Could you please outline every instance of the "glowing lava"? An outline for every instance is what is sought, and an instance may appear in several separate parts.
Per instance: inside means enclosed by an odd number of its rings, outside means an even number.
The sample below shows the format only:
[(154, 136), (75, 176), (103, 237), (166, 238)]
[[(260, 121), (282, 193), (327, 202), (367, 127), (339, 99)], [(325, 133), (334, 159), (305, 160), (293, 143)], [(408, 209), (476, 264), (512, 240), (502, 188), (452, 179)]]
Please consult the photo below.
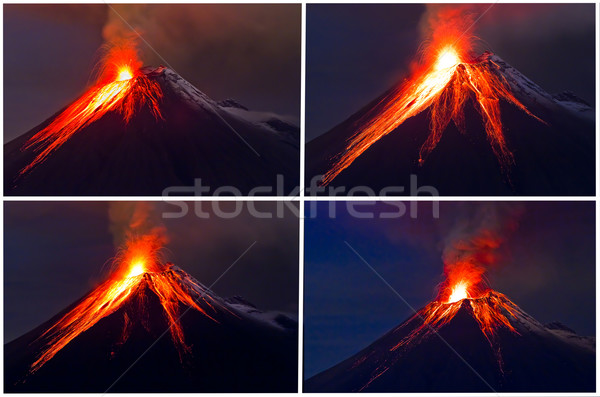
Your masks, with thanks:
[(103, 61), (100, 76), (95, 85), (70, 105), (47, 126), (38, 132), (25, 143), (22, 150), (33, 148), (37, 154), (33, 161), (21, 170), (19, 175), (22, 176), (44, 161), (47, 157), (70, 139), (74, 134), (102, 117), (109, 112), (113, 111), (121, 114), (125, 122), (129, 122), (135, 112), (143, 105), (147, 105), (156, 119), (162, 118), (159, 106), (159, 101), (162, 97), (162, 91), (158, 83), (150, 79), (140, 72), (141, 63), (138, 59), (137, 52), (132, 42), (113, 46)]
[[(469, 297), (454, 301), (438, 300), (431, 302), (393, 332), (400, 332), (404, 326), (412, 326), (416, 320), (420, 324), (389, 350), (397, 353), (383, 360), (372, 374), (368, 382), (359, 389), (359, 392), (367, 388), (374, 381), (388, 370), (396, 361), (402, 357), (402, 352), (437, 334), (439, 330), (453, 319), (461, 309), (466, 310), (472, 310), (473, 316), (487, 340), (496, 358), (500, 371), (503, 371), (503, 361), (500, 349), (496, 344), (496, 333), (502, 328), (514, 333), (519, 334), (511, 323), (511, 319), (516, 319), (518, 315), (527, 316), (509, 298), (498, 292), (489, 289), (477, 297)], [(452, 291), (464, 291), (468, 297), (470, 293), (468, 289), (463, 290), (463, 286), (453, 286)]]
[(504, 327), (517, 334), (508, 317), (516, 317), (519, 308), (504, 295), (482, 285), (476, 286), (464, 279), (455, 284), (444, 286), (440, 291), (437, 300), (430, 303), (414, 315), (413, 319), (420, 319), (422, 323), (390, 350), (393, 351), (416, 342), (423, 337), (435, 333), (455, 316), (464, 304), (468, 304), (473, 312), (474, 317), (483, 333), (494, 350), (494, 338), (497, 329)]
[[(94, 325), (103, 318), (114, 313), (133, 297), (147, 289), (157, 296), (162, 306), (172, 339), (182, 361), (185, 355), (192, 351), (185, 341), (183, 330), (179, 321), (181, 305), (193, 308), (211, 320), (217, 322), (206, 310), (215, 311), (214, 305), (219, 303), (207, 293), (205, 288), (180, 271), (173, 270), (170, 265), (159, 264), (159, 251), (161, 247), (158, 239), (150, 234), (129, 240), (115, 260), (115, 268), (107, 279), (86, 296), (72, 309), (40, 336), (44, 343), (44, 348), (30, 367), (30, 373), (37, 371), (71, 341)], [(124, 313), (124, 328), (121, 342), (127, 341), (132, 314)]]
[(128, 80), (132, 78), (133, 78), (133, 74), (131, 70), (126, 66), (127, 67), (123, 67), (118, 73), (117, 81), (121, 81)]
[(500, 99), (505, 100), (539, 121), (544, 122), (531, 113), (512, 93), (508, 83), (497, 70), (499, 66), (490, 59), (487, 53), (478, 59), (472, 59), (469, 55), (471, 44), (457, 31), (446, 35), (441, 39), (433, 42), (426, 52), (426, 64), (405, 83), (394, 90), (361, 119), (357, 123), (356, 132), (349, 138), (344, 150), (332, 159), (332, 164), (321, 180), (321, 185), (326, 186), (371, 146), (381, 138), (394, 130), (407, 120), (428, 109), (430, 110), (430, 132), (419, 153), (419, 164), (422, 164), (441, 139), (443, 132), (451, 121), (464, 133), (464, 106), (468, 99), (472, 99), (483, 120), (488, 140), (504, 174), (508, 176), (508, 171), (514, 160), (505, 140), (500, 113)]
[(434, 67), (437, 70), (446, 69), (451, 68), (458, 65), (461, 61), (460, 56), (452, 46), (447, 47), (442, 49), (439, 53), (436, 61)]
[(138, 276), (139, 275), (145, 272), (144, 269), (144, 263), (142, 262), (136, 262), (138, 263), (134, 263), (127, 277), (129, 278)]
[(468, 293), (468, 286), (469, 284), (465, 281), (461, 281), (454, 286), (453, 285), (452, 290), (449, 298), (447, 302), (448, 303), (452, 303), (465, 299), (470, 298), (470, 295)]

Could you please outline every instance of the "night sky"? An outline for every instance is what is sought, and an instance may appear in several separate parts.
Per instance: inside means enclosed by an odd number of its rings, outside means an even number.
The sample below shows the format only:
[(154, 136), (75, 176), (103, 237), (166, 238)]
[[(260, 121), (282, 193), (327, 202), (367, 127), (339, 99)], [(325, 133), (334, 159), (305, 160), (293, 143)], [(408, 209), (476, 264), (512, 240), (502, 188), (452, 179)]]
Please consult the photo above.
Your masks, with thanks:
[[(109, 205), (105, 202), (6, 202), (4, 208), (5, 225), (4, 230), (4, 342), (8, 342), (39, 325), (84, 295), (102, 280), (110, 260), (115, 254), (115, 248), (120, 237), (118, 222), (109, 223)], [(212, 289), (223, 298), (240, 295), (263, 310), (275, 310), (297, 315), (298, 305), (298, 217), (290, 210), (284, 208), (282, 219), (258, 219), (249, 215), (248, 207), (244, 207), (240, 215), (232, 219), (215, 218), (210, 203), (204, 203), (201, 210), (212, 214), (209, 219), (199, 219), (192, 210), (184, 219), (163, 219), (169, 241), (164, 252), (165, 259), (172, 262), (209, 287), (253, 242), (257, 242)], [(179, 208), (168, 204), (156, 202), (154, 216), (159, 219), (163, 212), (178, 212)], [(271, 202), (258, 202), (256, 206), (257, 211), (275, 213), (276, 205)], [(228, 213), (235, 212), (236, 203), (222, 201), (220, 209)]]
[[(394, 219), (358, 219), (349, 215), (344, 202), (337, 202), (335, 220), (328, 216), (328, 203), (320, 202), (316, 208), (306, 204), (305, 216), (304, 319), (304, 379), (336, 364), (356, 353), (411, 316), (413, 312), (347, 247), (345, 240), (417, 310), (436, 298), (436, 287), (443, 279), (442, 254), (444, 243), (455, 226), (466, 220), (477, 222), (476, 208), (501, 206), (519, 211), (518, 227), (505, 235), (506, 240), (499, 250), (499, 260), (488, 270), (487, 277), (492, 288), (506, 295), (524, 310), (542, 323), (559, 321), (583, 335), (595, 335), (595, 202), (537, 202), (493, 204), (441, 202), (439, 219), (433, 219), (431, 202), (418, 202), (416, 220), (407, 216)], [(355, 209), (361, 213), (375, 208), (377, 212), (391, 212), (396, 208), (385, 204), (367, 204)]]
[[(333, 5), (307, 4), (306, 133), (307, 142), (328, 131), (408, 75), (410, 67), (426, 34), (426, 6), (421, 4)], [(493, 6), (474, 27), (474, 34), (482, 40), (478, 45), (478, 50), (491, 50), (550, 93), (571, 91), (593, 105), (595, 100), (595, 4), (500, 4)], [(473, 5), (475, 14), (480, 15), (489, 5)]]
[[(294, 4), (281, 5), (199, 4), (171, 5), (120, 4), (112, 6), (180, 75), (215, 100), (233, 98), (251, 110), (270, 111), (300, 120), (301, 27), (301, 6)], [(131, 31), (112, 9), (105, 4), (73, 5), (12, 5), (4, 5), (4, 142), (9, 141), (39, 124), (80, 95), (90, 81), (91, 72), (99, 57), (99, 49), (106, 41), (130, 35)], [(144, 64), (156, 65), (165, 63), (142, 42), (139, 47)]]

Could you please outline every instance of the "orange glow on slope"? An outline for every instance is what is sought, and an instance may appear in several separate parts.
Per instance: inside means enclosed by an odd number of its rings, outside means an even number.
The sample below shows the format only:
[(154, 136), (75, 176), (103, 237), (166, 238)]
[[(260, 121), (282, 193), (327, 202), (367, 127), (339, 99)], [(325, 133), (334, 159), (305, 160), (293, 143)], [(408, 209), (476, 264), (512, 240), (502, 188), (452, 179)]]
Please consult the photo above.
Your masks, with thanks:
[[(115, 261), (115, 270), (110, 274), (109, 278), (84, 297), (80, 303), (60, 319), (39, 338), (45, 339), (45, 347), (30, 367), (30, 373), (37, 371), (71, 341), (94, 325), (103, 318), (115, 312), (129, 299), (146, 287), (155, 294), (159, 299), (170, 327), (171, 336), (182, 361), (185, 355), (192, 351), (185, 341), (183, 330), (179, 321), (181, 305), (189, 306), (216, 322), (199, 304), (205, 305), (213, 311), (215, 302), (211, 295), (199, 293), (205, 289), (187, 277), (184, 284), (182, 277), (168, 266), (159, 264), (159, 252), (161, 248), (159, 239), (150, 234), (129, 240)], [(128, 336), (126, 326), (120, 342), (125, 342)], [(129, 317), (125, 317), (126, 325), (132, 321)]]
[(385, 98), (370, 112), (357, 123), (356, 132), (349, 138), (344, 150), (332, 159), (331, 168), (322, 176), (321, 185), (326, 186), (341, 172), (349, 166), (372, 145), (381, 138), (394, 130), (408, 119), (430, 108), (430, 132), (419, 153), (419, 164), (422, 164), (441, 139), (443, 132), (452, 120), (460, 130), (464, 132), (464, 105), (471, 97), (483, 119), (487, 138), (504, 173), (508, 176), (508, 171), (514, 160), (505, 140), (500, 113), (500, 100), (504, 99), (538, 120), (511, 92), (508, 83), (491, 69), (499, 67), (484, 56), (479, 59), (471, 60), (469, 56), (471, 45), (467, 38), (462, 37), (461, 31), (444, 26), (442, 30), (445, 36), (440, 39), (440, 34), (434, 35), (437, 39), (426, 51), (426, 64), (406, 82), (397, 88)]
[(135, 112), (143, 105), (147, 105), (157, 119), (162, 117), (159, 107), (159, 101), (162, 97), (162, 91), (158, 83), (149, 79), (139, 71), (141, 64), (137, 56), (137, 52), (130, 42), (120, 46), (116, 46), (110, 49), (103, 63), (100, 76), (95, 85), (70, 105), (47, 126), (38, 132), (26, 142), (22, 150), (33, 148), (37, 154), (33, 161), (20, 171), (21, 177), (44, 160), (79, 131), (102, 117), (110, 111), (121, 113), (125, 122), (129, 122)]
[(424, 321), (421, 326), (415, 329), (395, 346), (391, 349), (392, 351), (408, 345), (425, 336), (437, 332), (441, 327), (449, 322), (458, 312), (464, 302), (468, 303), (473, 311), (474, 316), (482, 331), (492, 346), (496, 331), (503, 326), (513, 332), (518, 333), (509, 321), (509, 317), (515, 317), (518, 311), (518, 307), (506, 296), (496, 291), (489, 290), (484, 293), (474, 298), (465, 298), (461, 300), (449, 302), (437, 301), (432, 302), (418, 312), (414, 317), (420, 318)]
[[(412, 324), (415, 319), (422, 321), (421, 325), (417, 327), (390, 349), (390, 351), (400, 353), (404, 350), (419, 343), (426, 338), (434, 336), (440, 329), (454, 318), (464, 304), (468, 304), (476, 321), (492, 349), (500, 369), (502, 372), (503, 362), (500, 350), (495, 345), (494, 339), (499, 329), (503, 328), (517, 334), (519, 333), (510, 322), (510, 318), (515, 319), (520, 310), (509, 298), (498, 292), (489, 289), (476, 297), (450, 302), (438, 300), (430, 303), (418, 312), (408, 321), (403, 324)], [(390, 362), (384, 361), (374, 371), (368, 382), (359, 389), (359, 391), (366, 389), (369, 385), (390, 368)], [(401, 327), (393, 332), (400, 331)]]

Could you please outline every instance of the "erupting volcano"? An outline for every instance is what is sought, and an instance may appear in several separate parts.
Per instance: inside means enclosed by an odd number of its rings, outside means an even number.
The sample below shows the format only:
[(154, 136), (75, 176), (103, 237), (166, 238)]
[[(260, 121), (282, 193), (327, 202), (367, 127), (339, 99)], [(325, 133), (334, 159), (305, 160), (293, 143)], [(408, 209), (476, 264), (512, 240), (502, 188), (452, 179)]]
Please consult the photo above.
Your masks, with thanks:
[(269, 112), (253, 112), (232, 100), (215, 102), (167, 67), (143, 67), (134, 43), (125, 41), (109, 48), (99, 67), (99, 72), (94, 84), (72, 103), (37, 127), (5, 145), (5, 193), (20, 195), (160, 195), (165, 188), (173, 186), (193, 186), (196, 179), (201, 179), (203, 185), (215, 188), (226, 185), (234, 187), (244, 194), (258, 186), (276, 186), (277, 175), (282, 175), (286, 191), (298, 185), (299, 130), (293, 122)]
[(484, 280), (481, 264), (468, 260), (457, 263), (446, 263), (446, 279), (440, 286), (437, 298), (418, 311), (410, 318), (355, 355), (306, 381), (304, 391), (317, 392), (526, 392), (595, 391), (595, 338), (579, 336), (559, 323), (543, 325), (529, 315), (503, 294), (491, 289)]
[(97, 83), (59, 115), (47, 126), (27, 140), (22, 150), (32, 149), (37, 155), (34, 160), (20, 171), (20, 175), (24, 175), (42, 162), (76, 133), (81, 131), (84, 127), (105, 116), (109, 111), (113, 110), (121, 114), (125, 123), (128, 123), (138, 108), (144, 105), (148, 106), (156, 119), (162, 118), (159, 107), (159, 101), (163, 95), (159, 84), (151, 80), (139, 70), (142, 65), (138, 58), (137, 52), (133, 44), (127, 42), (121, 45), (115, 46), (109, 50), (103, 63), (103, 68)]
[[(486, 52), (479, 56), (475, 55), (473, 43), (476, 39), (467, 35), (468, 26), (447, 21), (434, 28), (422, 55), (422, 62), (407, 79), (325, 134), (307, 144), (307, 176), (314, 178), (321, 174), (319, 185), (364, 186), (380, 189), (390, 186), (405, 186), (407, 195), (411, 173), (418, 176), (420, 185), (432, 185), (445, 195), (553, 194), (559, 192), (594, 191), (593, 110), (586, 104), (572, 95), (551, 96), (494, 54)], [(557, 162), (557, 158), (568, 158), (569, 162)], [(579, 183), (568, 181), (575, 175)]]
[[(294, 320), (280, 314), (273, 316), (262, 312), (239, 298), (224, 300), (173, 264), (161, 262), (159, 239), (151, 234), (129, 239), (114, 261), (112, 270), (107, 279), (73, 305), (41, 326), (5, 346), (5, 390), (34, 392), (113, 391), (214, 391), (294, 391), (297, 381), (296, 358), (297, 329)], [(170, 336), (159, 337), (168, 332)]]
[(431, 108), (431, 131), (425, 143), (421, 146), (419, 160), (420, 165), (441, 139), (443, 132), (451, 120), (464, 132), (464, 106), (467, 99), (472, 95), (483, 119), (488, 140), (503, 170), (507, 173), (514, 160), (504, 137), (500, 111), (499, 100), (504, 99), (539, 121), (544, 122), (532, 114), (511, 92), (507, 81), (489, 69), (489, 65), (499, 69), (493, 60), (487, 65), (480, 59), (469, 59), (468, 46), (457, 36), (444, 37), (448, 42), (434, 44), (428, 52), (434, 54), (429, 64), (420, 72), (386, 98), (378, 110), (361, 120), (355, 134), (330, 170), (323, 176), (322, 184), (327, 185), (343, 170), (380, 138), (394, 130), (407, 119), (418, 114), (426, 109)]

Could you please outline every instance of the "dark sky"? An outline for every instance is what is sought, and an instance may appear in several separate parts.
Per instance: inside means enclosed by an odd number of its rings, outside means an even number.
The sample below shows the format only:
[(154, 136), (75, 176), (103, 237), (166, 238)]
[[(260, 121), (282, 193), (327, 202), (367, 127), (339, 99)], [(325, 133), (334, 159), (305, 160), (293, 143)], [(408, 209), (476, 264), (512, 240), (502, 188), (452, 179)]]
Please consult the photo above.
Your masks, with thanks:
[[(42, 323), (88, 292), (103, 279), (102, 267), (115, 255), (114, 235), (110, 233), (109, 208), (107, 202), (6, 202), (4, 208), (4, 304), (4, 341), (8, 342)], [(210, 203), (203, 203), (202, 210), (212, 214), (209, 219), (200, 219), (192, 212), (182, 219), (165, 219), (163, 223), (170, 241), (165, 250), (165, 259), (171, 261), (206, 285), (210, 285), (255, 241), (257, 242), (212, 289), (222, 297), (242, 296), (263, 310), (276, 310), (296, 314), (298, 307), (298, 217), (290, 210), (284, 210), (282, 219), (258, 219), (250, 216), (247, 207), (234, 219), (223, 219), (215, 217)], [(155, 203), (157, 218), (164, 212), (178, 212), (178, 207), (162, 203)], [(274, 213), (275, 204), (271, 202), (258, 202), (255, 207), (260, 211)], [(219, 207), (228, 213), (234, 212), (236, 203), (226, 202)]]
[[(233, 98), (252, 110), (269, 111), (299, 119), (300, 105), (301, 37), (301, 5), (199, 4), (172, 5), (124, 4), (113, 5), (115, 12), (106, 5), (3, 5), (4, 15), (4, 118), (5, 142), (15, 138), (43, 121), (81, 94), (89, 81), (92, 69), (98, 60), (98, 50), (105, 41), (132, 33), (115, 11), (140, 32), (146, 41), (182, 76), (215, 100)], [(142, 42), (139, 48), (145, 64), (157, 65), (163, 62)]]
[[(421, 4), (379, 4), (375, 5), (341, 4), (307, 4), (306, 137), (308, 141), (329, 130), (408, 75), (410, 64), (414, 60), (425, 33), (426, 7)], [(474, 27), (474, 34), (481, 39), (478, 50), (492, 50), (550, 93), (570, 90), (593, 105), (595, 98), (595, 4), (498, 4), (494, 5)], [(472, 5), (474, 13), (480, 13), (490, 5)]]
[[(443, 280), (442, 252), (452, 227), (466, 220), (477, 223), (477, 209), (501, 207), (519, 210), (518, 227), (505, 235), (506, 240), (499, 250), (499, 261), (486, 273), (492, 288), (506, 295), (524, 310), (542, 323), (559, 321), (583, 335), (595, 335), (595, 202), (541, 202), (509, 203), (441, 202), (439, 219), (433, 219), (431, 202), (418, 202), (416, 220), (406, 216), (394, 219), (357, 219), (349, 215), (344, 202), (336, 202), (336, 219), (329, 219), (327, 202), (320, 202), (315, 212), (307, 205), (305, 212), (304, 323), (304, 378), (309, 377), (336, 364), (354, 354), (414, 314), (346, 245), (345, 240), (417, 310), (435, 298), (437, 285)], [(382, 204), (372, 208), (368, 204), (357, 210), (363, 212), (373, 208), (380, 212), (390, 212), (395, 208)]]

